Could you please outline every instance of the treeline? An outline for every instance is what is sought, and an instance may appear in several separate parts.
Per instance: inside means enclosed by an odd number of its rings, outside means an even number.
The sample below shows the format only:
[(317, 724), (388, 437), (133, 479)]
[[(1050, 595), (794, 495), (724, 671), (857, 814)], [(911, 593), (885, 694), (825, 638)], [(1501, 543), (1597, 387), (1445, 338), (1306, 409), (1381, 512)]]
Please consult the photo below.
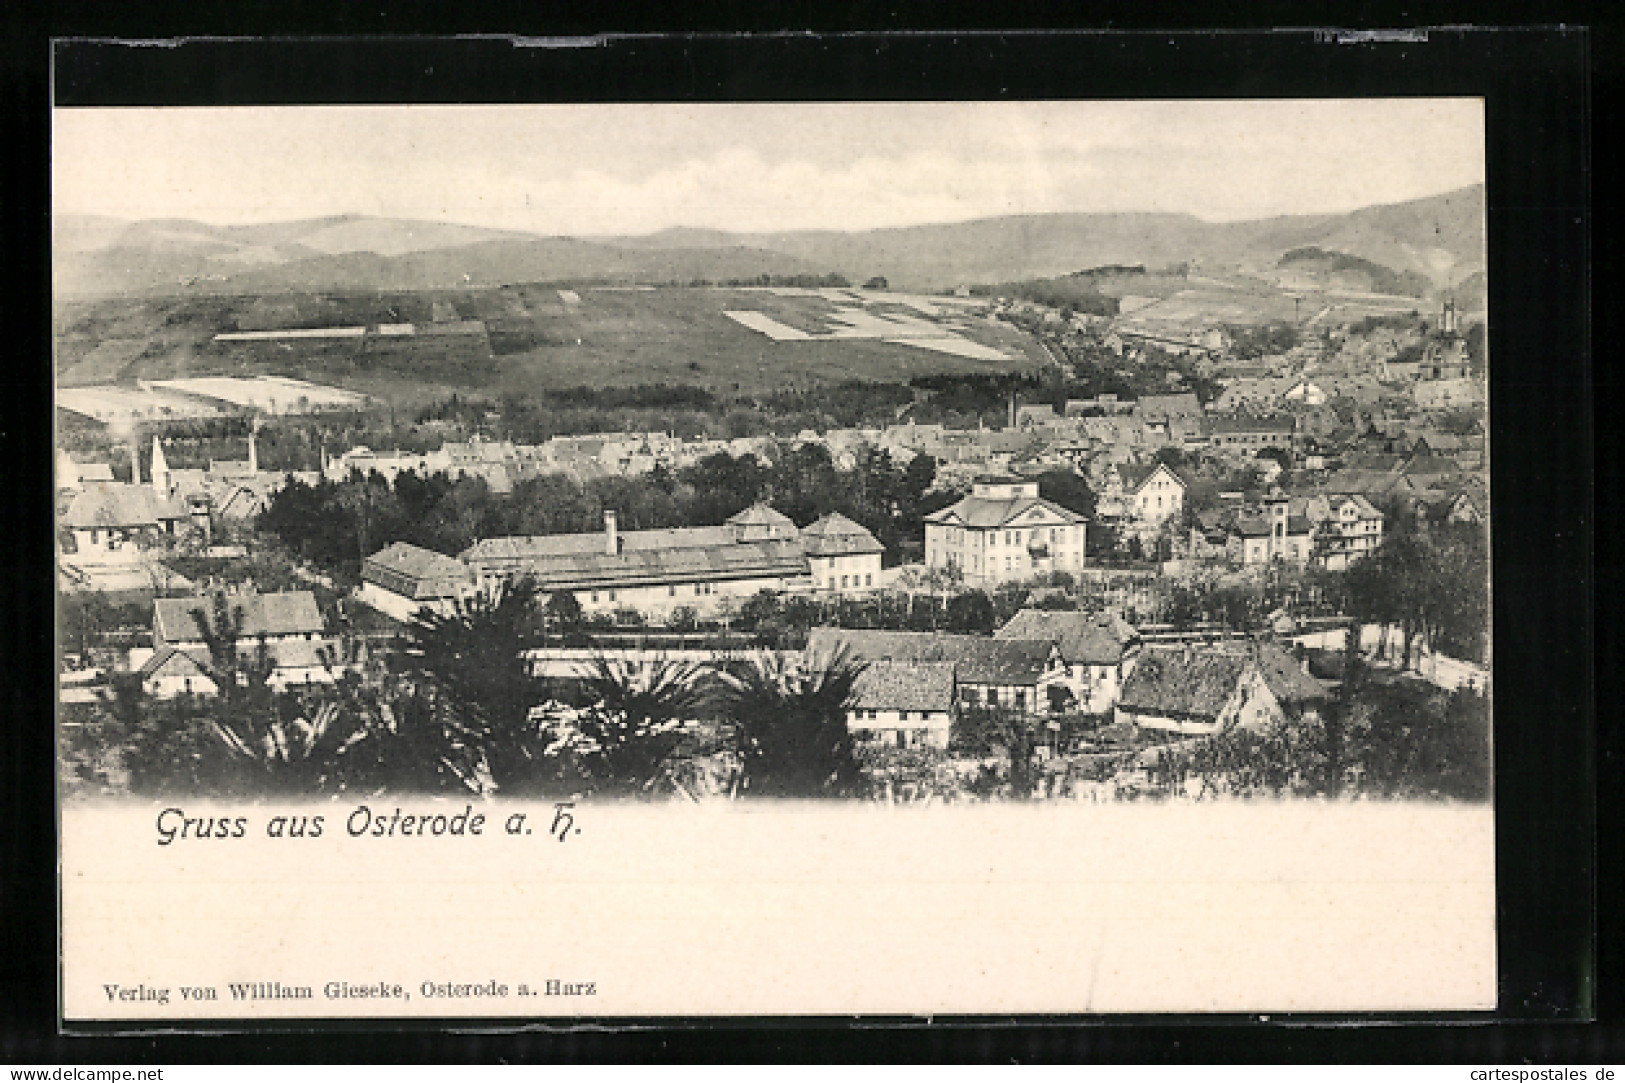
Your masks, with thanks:
[(1238, 359), (1253, 360), (1269, 355), (1284, 353), (1300, 344), (1300, 333), (1293, 324), (1283, 321), (1275, 321), (1262, 325), (1227, 325), (1225, 329), (1230, 340), (1232, 352)]
[(1353, 273), (1365, 276), (1373, 292), (1402, 296), (1423, 297), (1431, 291), (1432, 285), (1426, 276), (1412, 270), (1397, 271), (1385, 265), (1343, 252), (1327, 250), (1314, 246), (1305, 246), (1285, 252), (1277, 263), (1279, 267), (1308, 263), (1314, 265), (1315, 270), (1328, 274)]
[(1118, 314), (1118, 299), (1101, 293), (1090, 278), (1068, 276), (1060, 278), (1037, 279), (1003, 284), (996, 288), (998, 295), (1058, 309), (1067, 317), (1077, 313), (1110, 317)]
[(293, 480), (277, 493), (257, 524), (304, 559), (353, 582), (365, 557), (399, 540), (453, 556), (484, 537), (592, 532), (602, 529), (605, 509), (616, 510), (623, 530), (716, 525), (758, 500), (768, 501), (802, 527), (829, 512), (839, 512), (870, 529), (892, 557), (923, 535), (922, 516), (954, 499), (943, 494), (926, 494), (935, 477), (935, 461), (922, 455), (900, 468), (885, 451), (871, 451), (851, 470), (837, 469), (822, 444), (782, 448), (772, 463), (720, 453), (675, 473), (660, 469), (639, 477), (595, 479), (584, 484), (558, 474), (521, 480), (508, 495), (493, 494), (482, 480), (400, 474), (392, 484), (380, 475), (309, 485)]

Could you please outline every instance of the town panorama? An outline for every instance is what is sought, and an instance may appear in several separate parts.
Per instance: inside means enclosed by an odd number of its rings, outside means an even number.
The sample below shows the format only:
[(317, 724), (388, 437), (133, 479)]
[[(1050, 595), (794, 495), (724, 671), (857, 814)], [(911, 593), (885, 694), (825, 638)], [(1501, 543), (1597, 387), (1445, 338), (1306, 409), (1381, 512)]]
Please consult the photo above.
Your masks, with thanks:
[(581, 239), (354, 215), (246, 225), (59, 214), (55, 222), (60, 742), (65, 795), (309, 796), (377, 793), (720, 800), (785, 797), (901, 802), (1199, 800), (1261, 796), (1488, 799), (1491, 751), (1483, 188), (1477, 186), (1340, 214), (1215, 223), (1173, 215), (1050, 215), (867, 231), (745, 234), (692, 230)]

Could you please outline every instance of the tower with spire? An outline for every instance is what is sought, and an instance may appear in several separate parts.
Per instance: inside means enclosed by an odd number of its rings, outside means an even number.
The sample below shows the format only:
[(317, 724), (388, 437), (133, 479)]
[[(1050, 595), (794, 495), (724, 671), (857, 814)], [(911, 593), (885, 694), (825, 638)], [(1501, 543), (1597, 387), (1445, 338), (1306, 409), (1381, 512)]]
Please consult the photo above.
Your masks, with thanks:
[(151, 460), (151, 485), (154, 492), (161, 498), (166, 499), (172, 495), (172, 479), (159, 436), (155, 433), (153, 437), (153, 446)]

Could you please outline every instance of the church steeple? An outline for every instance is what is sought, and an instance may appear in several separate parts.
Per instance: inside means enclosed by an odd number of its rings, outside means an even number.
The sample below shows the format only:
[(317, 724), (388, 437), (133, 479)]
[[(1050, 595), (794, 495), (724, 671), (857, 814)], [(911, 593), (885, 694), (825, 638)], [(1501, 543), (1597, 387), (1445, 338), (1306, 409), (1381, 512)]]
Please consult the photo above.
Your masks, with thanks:
[(153, 448), (151, 460), (151, 484), (155, 493), (166, 498), (171, 495), (171, 480), (170, 473), (159, 436), (154, 433), (153, 440)]

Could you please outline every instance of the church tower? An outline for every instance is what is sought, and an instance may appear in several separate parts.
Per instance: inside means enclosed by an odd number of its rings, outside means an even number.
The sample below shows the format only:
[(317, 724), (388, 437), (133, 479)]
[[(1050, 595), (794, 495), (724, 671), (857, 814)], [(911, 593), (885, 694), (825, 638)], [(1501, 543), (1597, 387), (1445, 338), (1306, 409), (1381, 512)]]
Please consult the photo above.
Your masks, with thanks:
[(154, 492), (162, 498), (168, 498), (172, 492), (172, 479), (158, 434), (154, 434), (151, 462), (151, 485)]

